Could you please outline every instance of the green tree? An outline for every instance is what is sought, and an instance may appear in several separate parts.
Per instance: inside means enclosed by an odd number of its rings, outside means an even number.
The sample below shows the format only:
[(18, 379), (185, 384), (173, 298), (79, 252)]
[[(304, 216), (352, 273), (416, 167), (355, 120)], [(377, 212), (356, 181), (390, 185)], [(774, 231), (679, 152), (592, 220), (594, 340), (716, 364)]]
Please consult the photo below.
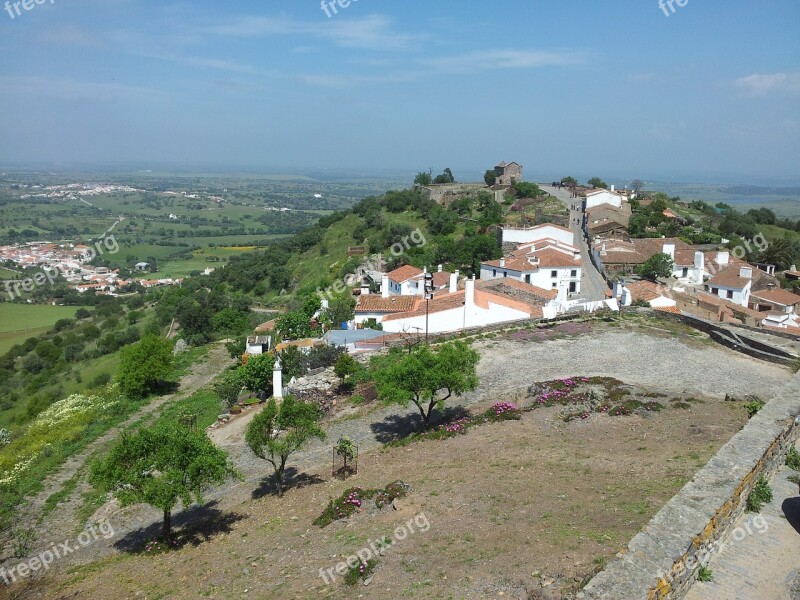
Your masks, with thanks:
[(173, 345), (171, 341), (154, 336), (147, 336), (139, 342), (124, 348), (121, 353), (121, 360), (117, 378), (122, 392), (132, 398), (142, 398), (155, 389), (159, 383), (168, 379), (174, 373), (174, 358), (172, 353)]
[(496, 183), (497, 175), (496, 171), (493, 169), (486, 171), (484, 175), (484, 180), (487, 186), (492, 186)]
[(340, 355), (334, 367), (334, 372), (341, 380), (343, 385), (347, 379), (358, 371), (358, 362), (349, 354), (345, 353)]
[(644, 189), (644, 185), (645, 185), (643, 181), (639, 179), (634, 179), (632, 183), (631, 184), (632, 190), (638, 194)]
[(256, 456), (270, 463), (273, 468), (279, 496), (283, 495), (284, 476), (286, 464), (291, 455), (300, 450), (314, 438), (324, 440), (326, 436), (319, 424), (322, 417), (320, 410), (315, 404), (299, 402), (292, 396), (287, 396), (279, 406), (273, 397), (263, 411), (256, 416), (248, 427), (245, 437), (246, 442)]
[(263, 354), (249, 357), (245, 365), (240, 368), (240, 376), (242, 385), (248, 390), (255, 393), (267, 390), (272, 385), (272, 381), (274, 366), (274, 356), (271, 354)]
[(578, 182), (574, 177), (568, 176), (561, 179), (562, 186), (563, 185), (564, 185), (568, 187), (573, 187), (578, 185)]
[(223, 375), (216, 379), (213, 385), (213, 389), (219, 397), (221, 401), (228, 409), (235, 405), (241, 392), (244, 387), (242, 373), (240, 369), (230, 370), (226, 371)]
[(601, 188), (606, 189), (608, 188), (608, 184), (598, 177), (592, 177), (587, 183), (594, 188)]
[(476, 369), (479, 358), (479, 354), (462, 341), (444, 344), (433, 350), (428, 346), (419, 347), (409, 354), (404, 354), (398, 349), (383, 357), (374, 358), (373, 363), (379, 396), (384, 402), (407, 406), (410, 401), (416, 406), (427, 429), (433, 410), (444, 407), (446, 401), (453, 395), (459, 396), (468, 391), (474, 390), (478, 384)]
[(354, 311), (356, 304), (355, 300), (349, 292), (330, 299), (327, 311), (327, 315), (335, 328), (340, 327), (342, 323), (348, 322), (354, 319), (355, 315)]
[(424, 186), (431, 185), (432, 181), (432, 178), (429, 172), (421, 171), (415, 176), (414, 183), (417, 185), (422, 185)]
[(515, 182), (514, 187), (515, 193), (518, 198), (536, 198), (543, 194), (543, 193), (537, 184), (526, 182)]
[(654, 281), (660, 277), (668, 277), (673, 273), (674, 267), (674, 262), (670, 255), (662, 253), (658, 253), (650, 258), (637, 269), (637, 273), (643, 277)]
[(217, 448), (203, 432), (197, 432), (172, 422), (165, 422), (152, 428), (143, 430), (133, 435), (124, 433), (105, 459), (93, 465), (90, 474), (90, 482), (103, 491), (112, 493), (123, 507), (141, 503), (148, 504), (163, 511), (163, 538), (168, 541), (171, 536), (171, 515), (180, 500), (185, 508), (196, 502), (203, 503), (203, 492), (213, 485), (219, 485), (228, 478), (237, 475), (225, 452)]

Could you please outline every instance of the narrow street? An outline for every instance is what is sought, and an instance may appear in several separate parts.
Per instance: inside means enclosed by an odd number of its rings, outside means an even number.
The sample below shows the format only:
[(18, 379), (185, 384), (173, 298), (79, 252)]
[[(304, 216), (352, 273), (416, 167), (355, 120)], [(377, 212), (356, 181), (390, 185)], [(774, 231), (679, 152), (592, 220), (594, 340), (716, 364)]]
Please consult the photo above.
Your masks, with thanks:
[[(583, 235), (580, 223), (582, 222), (583, 213), (580, 209), (576, 211), (570, 210), (570, 227), (573, 231), (575, 236), (575, 246), (580, 249), (582, 259), (584, 263), (580, 298), (586, 301), (596, 301), (605, 299), (608, 286), (602, 276), (591, 262), (588, 245)], [(580, 198), (570, 198), (570, 193), (568, 189), (561, 189), (548, 185), (540, 185), (540, 188), (561, 201), (568, 209), (574, 204), (580, 204)], [(576, 218), (579, 222), (573, 222)]]

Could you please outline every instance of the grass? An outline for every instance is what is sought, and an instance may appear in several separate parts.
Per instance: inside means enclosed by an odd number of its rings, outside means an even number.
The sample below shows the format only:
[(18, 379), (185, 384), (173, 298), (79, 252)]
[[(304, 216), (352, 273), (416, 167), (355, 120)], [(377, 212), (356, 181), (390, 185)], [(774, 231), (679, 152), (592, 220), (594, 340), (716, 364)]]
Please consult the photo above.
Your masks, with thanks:
[(793, 446), (789, 451), (786, 458), (786, 465), (791, 469), (796, 471), (800, 471), (800, 452), (797, 451), (796, 447)]
[(708, 567), (704, 565), (699, 568), (697, 576), (698, 581), (705, 582), (709, 582), (713, 581), (713, 575), (712, 570)]
[(70, 307), (5, 303), (0, 303), (0, 354), (7, 352), (13, 345), (21, 343), (30, 337), (35, 337), (49, 330), (58, 320), (66, 318), (73, 318), (79, 307), (68, 306)]
[(767, 481), (764, 477), (760, 477), (757, 481), (747, 500), (746, 506), (748, 512), (760, 512), (762, 504), (771, 502), (773, 498), (773, 492)]

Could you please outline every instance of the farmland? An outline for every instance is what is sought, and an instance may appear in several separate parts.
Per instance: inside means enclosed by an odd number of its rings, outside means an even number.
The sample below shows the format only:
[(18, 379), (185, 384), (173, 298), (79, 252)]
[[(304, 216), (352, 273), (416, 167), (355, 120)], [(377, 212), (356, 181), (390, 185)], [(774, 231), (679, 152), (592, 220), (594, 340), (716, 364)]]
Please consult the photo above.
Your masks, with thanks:
[(15, 344), (20, 343), (30, 337), (35, 337), (51, 328), (57, 320), (74, 317), (77, 307), (70, 307), (0, 303), (0, 354), (4, 353)]

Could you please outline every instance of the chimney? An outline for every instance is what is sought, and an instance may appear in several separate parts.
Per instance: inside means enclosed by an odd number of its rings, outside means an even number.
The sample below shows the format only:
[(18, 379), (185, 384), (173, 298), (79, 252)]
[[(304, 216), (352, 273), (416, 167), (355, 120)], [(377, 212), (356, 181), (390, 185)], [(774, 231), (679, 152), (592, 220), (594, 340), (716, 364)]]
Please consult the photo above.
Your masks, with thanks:
[(449, 291), (450, 294), (457, 292), (458, 288), (459, 271), (458, 270), (450, 276)]
[(797, 268), (795, 264), (792, 264), (790, 268), (790, 271), (796, 272), (797, 270)]
[(389, 285), (389, 279), (388, 275), (383, 275), (382, 279), (381, 290), (382, 298), (387, 298), (390, 296)]
[(730, 256), (729, 252), (725, 251), (719, 251), (717, 254), (717, 263), (721, 266), (725, 266), (729, 264), (729, 260)]
[(776, 289), (776, 284), (772, 283), (768, 283), (767, 286), (768, 290), (771, 291), (775, 289)]
[(361, 287), (361, 294), (362, 296), (371, 294), (370, 293), (370, 286), (368, 282), (367, 283), (366, 278), (362, 280)]
[(675, 258), (676, 244), (663, 244), (663, 248), (662, 252), (665, 254), (669, 255), (672, 259), (674, 262)]
[(474, 307), (475, 285), (475, 278), (474, 276), (466, 281), (465, 296), (465, 307), (470, 308)]
[(601, 247), (601, 255), (606, 255), (607, 253), (606, 244), (604, 241)]
[(442, 272), (443, 270), (443, 266), (444, 265), (440, 264), (438, 266), (438, 272)]
[(503, 268), (505, 267), (505, 258), (501, 258), (500, 261), (500, 267)]
[(746, 279), (752, 279), (753, 273), (753, 268), (748, 266), (744, 266), (740, 268), (740, 277)]
[(704, 269), (704, 253), (698, 250), (695, 254), (694, 264), (695, 268), (700, 270)]
[(574, 253), (573, 257), (575, 261), (577, 261), (581, 260), (581, 254), (580, 250), (576, 250)]
[(615, 192), (615, 186), (613, 183), (610, 188), (611, 193), (612, 192)]

